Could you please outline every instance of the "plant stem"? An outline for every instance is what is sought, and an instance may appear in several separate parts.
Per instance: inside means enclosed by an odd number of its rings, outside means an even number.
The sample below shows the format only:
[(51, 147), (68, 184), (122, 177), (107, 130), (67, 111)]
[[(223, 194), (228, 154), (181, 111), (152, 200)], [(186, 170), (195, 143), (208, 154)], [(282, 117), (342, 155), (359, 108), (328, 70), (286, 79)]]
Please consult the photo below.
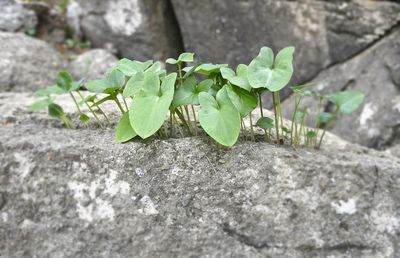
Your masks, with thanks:
[[(264, 117), (263, 111), (262, 98), (262, 93), (260, 93), (258, 94), (259, 98), (259, 105), (261, 117)], [(268, 130), (264, 129), (265, 140), (267, 141), (267, 131)]]
[(174, 137), (174, 125), (173, 121), (174, 121), (173, 117), (173, 113), (170, 109), (170, 137)]
[(245, 124), (243, 119), (241, 116), (241, 122), (242, 130), (244, 141), (247, 141), (247, 133)]
[(177, 124), (179, 132), (180, 132), (182, 139), (184, 136), (184, 135), (180, 127), (179, 123), (176, 118), (173, 112), (173, 119), (174, 119), (176, 124)]
[(63, 122), (68, 129), (74, 129), (74, 127), (72, 123), (64, 113), (63, 115), (62, 115), (59, 117)]
[(125, 107), (128, 113), (129, 109), (125, 99), (122, 95), (123, 94), (121, 94)]
[(275, 121), (276, 133), (277, 141), (279, 144), (279, 123), (277, 109), (275, 96), (275, 92), (272, 93), (274, 110)]
[(113, 99), (122, 113), (123, 114), (126, 112), (124, 111), (120, 102), (121, 101), (119, 101), (117, 96), (116, 95)]
[(297, 132), (297, 124), (296, 117), (297, 111), (301, 101), (302, 97), (302, 96), (297, 97), (297, 94), (295, 94), (295, 107), (294, 112), (292, 117), (291, 134), (291, 144), (293, 144), (293, 131), (295, 123), (296, 125), (296, 134)]
[(98, 117), (91, 107), (90, 106), (85, 100), (83, 96), (80, 92), (81, 91), (77, 90), (78, 95), (79, 95), (89, 110), (93, 115), (96, 121), (100, 127), (100, 128), (104, 129), (104, 127), (102, 123), (100, 121)]
[(69, 92), (70, 95), (73, 100), (73, 102), (74, 102), (77, 109), (80, 115), (82, 115), (83, 114), (75, 97), (72, 93), (73, 92)]
[(324, 97), (320, 97), (319, 100), (318, 108), (317, 113), (315, 126), (316, 132), (316, 136), (314, 141), (316, 145), (317, 142), (317, 137), (319, 132), (320, 122), (319, 116), (320, 116), (322, 106), (323, 98)]
[(187, 121), (191, 132), (192, 132), (192, 128), (193, 130), (190, 117), (189, 110), (187, 105), (185, 105), (184, 108), (186, 115), (188, 119), (188, 121)]
[(195, 110), (193, 105), (192, 104), (190, 105), (192, 110), (194, 120), (195, 132), (196, 137), (198, 134), (197, 119)]
[(319, 143), (317, 147), (319, 149), (321, 146), (323, 139), (328, 127), (329, 127), (336, 118), (339, 110), (339, 108), (336, 108), (335, 112), (334, 113), (332, 118), (325, 124), (322, 135), (321, 135)]
[(192, 133), (189, 126), (188, 125), (182, 113), (177, 109), (175, 109), (175, 113), (177, 114), (179, 118), (182, 122), (183, 124), (187, 129), (191, 137), (192, 135)]
[(108, 117), (104, 111), (99, 107), (101, 106), (97, 106), (98, 110), (104, 117), (109, 125), (109, 126), (113, 126), (112, 125)]
[(254, 133), (253, 122), (252, 117), (252, 113), (251, 111), (249, 115), (250, 117), (250, 127), (251, 137), (251, 141), (253, 141), (254, 143), (255, 139)]
[(277, 97), (278, 113), (280, 120), (280, 125), (283, 132), (283, 125), (284, 127), (283, 121), (282, 110), (281, 106), (281, 102), (280, 91), (278, 91), (277, 93), (276, 91)]

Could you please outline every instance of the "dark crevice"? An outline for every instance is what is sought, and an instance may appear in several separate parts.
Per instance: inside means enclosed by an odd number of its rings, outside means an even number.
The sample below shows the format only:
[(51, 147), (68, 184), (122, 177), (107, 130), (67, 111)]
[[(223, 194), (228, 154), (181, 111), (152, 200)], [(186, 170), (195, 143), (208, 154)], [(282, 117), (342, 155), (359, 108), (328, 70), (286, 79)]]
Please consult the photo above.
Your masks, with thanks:
[(400, 28), (400, 21), (398, 21), (395, 25), (388, 29), (388, 30), (375, 40), (365, 46), (365, 47), (351, 55), (345, 59), (341, 61), (332, 63), (328, 65), (311, 77), (310, 79), (302, 81), (301, 83), (305, 83), (313, 81), (323, 72), (335, 66), (340, 65), (349, 61), (359, 56), (370, 49), (370, 48), (374, 46), (393, 33), (398, 29)]
[(175, 28), (174, 33), (176, 35), (172, 35), (176, 38), (176, 49), (178, 53), (182, 53), (185, 52), (184, 42), (180, 25), (177, 17), (176, 12), (171, 1), (172, 0), (167, 0), (166, 9), (166, 15), (167, 17), (170, 21), (172, 26)]
[(275, 247), (265, 243), (259, 243), (254, 240), (249, 236), (242, 234), (231, 228), (227, 224), (223, 224), (225, 225), (222, 225), (222, 229), (226, 234), (235, 239), (239, 242), (242, 243), (247, 246), (252, 247), (258, 250), (259, 249)]
[(349, 243), (340, 243), (335, 245), (329, 246), (316, 247), (312, 245), (302, 245), (296, 248), (298, 250), (305, 252), (305, 251), (310, 252), (314, 251), (327, 252), (332, 252), (337, 251), (341, 253), (347, 253), (353, 250), (363, 251), (366, 250), (370, 250), (374, 249), (369, 246), (359, 243), (361, 244)]
[(374, 181), (371, 196), (372, 194), (372, 202), (374, 201), (377, 188), (378, 188), (379, 174), (379, 169), (375, 164), (374, 169), (375, 179)]

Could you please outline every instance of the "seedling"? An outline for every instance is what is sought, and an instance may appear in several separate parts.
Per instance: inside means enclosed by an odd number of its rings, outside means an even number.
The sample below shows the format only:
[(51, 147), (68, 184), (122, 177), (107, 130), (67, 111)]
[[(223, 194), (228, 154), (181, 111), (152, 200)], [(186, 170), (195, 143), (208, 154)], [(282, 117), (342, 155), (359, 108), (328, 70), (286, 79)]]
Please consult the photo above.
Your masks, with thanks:
[[(284, 127), (280, 93), (289, 83), (293, 74), (293, 47), (283, 48), (275, 57), (271, 48), (263, 47), (249, 65), (239, 64), (234, 71), (225, 64), (200, 63), (186, 68), (185, 64), (194, 62), (194, 53), (183, 53), (176, 59), (170, 58), (165, 62), (176, 67), (176, 72), (167, 73), (160, 62), (123, 59), (109, 70), (105, 78), (86, 82), (80, 81), (76, 82), (68, 72), (63, 71), (58, 74), (56, 85), (36, 92), (33, 96), (39, 100), (29, 107), (29, 112), (47, 107), (50, 115), (59, 118), (69, 129), (74, 127), (61, 108), (53, 101), (57, 95), (68, 94), (76, 106), (81, 123), (87, 125), (92, 116), (101, 128), (105, 127), (97, 114), (101, 114), (110, 126), (112, 125), (101, 106), (106, 102), (112, 101), (121, 112), (121, 117), (116, 128), (115, 137), (120, 144), (136, 137), (145, 139), (158, 134), (160, 138), (175, 137), (175, 130), (179, 131), (180, 136), (197, 135), (199, 126), (211, 137), (222, 145), (230, 147), (236, 143), (241, 133), (243, 141), (247, 140), (246, 118), (250, 121), (250, 140), (255, 141), (254, 125), (265, 131), (265, 140), (283, 144), (290, 135), (290, 144), (297, 147), (304, 142), (305, 146), (319, 148), (322, 142), (327, 129), (339, 114), (351, 114), (363, 103), (363, 94), (357, 91), (346, 91), (324, 96), (312, 91), (313, 84), (309, 84), (291, 87), (295, 96), (294, 111), (290, 128)], [(309, 113), (307, 108), (300, 111), (301, 100), (306, 97), (316, 98), (318, 102), (314, 128), (306, 128), (305, 121)], [(264, 94), (272, 94), (274, 117), (264, 116), (263, 99)], [(324, 111), (324, 105), (327, 101), (335, 104), (335, 110), (332, 114)], [(260, 115), (254, 124), (253, 114), (258, 105), (260, 109)], [(81, 105), (85, 105), (91, 113), (91, 117), (82, 111)], [(84, 97), (80, 90), (83, 86), (91, 94)], [(276, 135), (274, 139), (270, 132), (274, 127)], [(78, 102), (75, 95), (82, 99)]]

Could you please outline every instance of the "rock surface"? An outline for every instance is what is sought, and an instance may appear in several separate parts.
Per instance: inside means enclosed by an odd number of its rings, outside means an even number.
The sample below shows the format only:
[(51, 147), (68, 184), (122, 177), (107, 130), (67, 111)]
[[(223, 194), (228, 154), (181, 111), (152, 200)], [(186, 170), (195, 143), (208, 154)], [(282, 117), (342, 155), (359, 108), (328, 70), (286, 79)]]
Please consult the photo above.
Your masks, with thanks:
[(151, 59), (164, 60), (168, 57), (175, 56), (181, 51), (179, 36), (179, 30), (175, 23), (174, 17), (168, 1), (148, 0), (129, 0), (107, 1), (95, 0), (91, 1), (83, 0), (73, 0), (68, 7), (68, 22), (77, 34), (83, 35), (92, 42), (93, 46), (103, 48), (108, 44), (112, 44), (118, 51), (120, 55), (127, 58), (144, 60)]
[(400, 5), (394, 1), (355, 0), (349, 1), (326, 1), (304, 0), (299, 1), (277, 0), (252, 0), (248, 1), (236, 0), (224, 0), (220, 1), (210, 0), (198, 1), (172, 0), (175, 11), (181, 30), (186, 51), (194, 51), (202, 61), (225, 62), (234, 65), (241, 63), (248, 63), (256, 55), (262, 46), (269, 46), (276, 51), (289, 45), (296, 46), (295, 71), (294, 83), (307, 81), (320, 71), (331, 65), (345, 60), (361, 51), (383, 36), (400, 22)]
[[(320, 73), (313, 81), (320, 85), (316, 88), (320, 93), (327, 94), (343, 90), (355, 89), (363, 92), (366, 96), (363, 107), (353, 114), (349, 116), (343, 116), (332, 126), (332, 131), (350, 141), (359, 143), (366, 146), (380, 149), (392, 146), (400, 137), (400, 66), (399, 62), (400, 58), (400, 29), (397, 29), (381, 40), (372, 47), (354, 57), (346, 62), (334, 66)], [(286, 117), (292, 117), (294, 98), (292, 97), (283, 103), (286, 108)], [(317, 101), (310, 99), (304, 99), (302, 107), (310, 107), (310, 113), (315, 114)], [(329, 105), (324, 108), (329, 111)]]
[(37, 18), (35, 12), (24, 8), (23, 5), (13, 0), (0, 0), (0, 31), (17, 32), (28, 32), (34, 30), (37, 24)]
[(74, 60), (69, 64), (69, 70), (75, 78), (80, 79), (85, 78), (86, 80), (90, 80), (99, 79), (103, 78), (108, 70), (117, 63), (118, 59), (112, 54), (109, 51), (101, 49), (95, 49), (86, 52), (80, 55)]
[(400, 252), (400, 161), (389, 154), (342, 142), (335, 138), (320, 151), (275, 146), (264, 143), (241, 143), (230, 149), (222, 148), (205, 138), (135, 141), (122, 145), (114, 143), (112, 130), (66, 130), (44, 113), (27, 114), (24, 109), (31, 100), (24, 94), (0, 94), (0, 240), (0, 257), (130, 257), (134, 254), (139, 257), (184, 257), (197, 256), (222, 257), (396, 257)]
[(12, 91), (16, 92), (21, 91), (31, 91), (52, 85), (58, 72), (63, 66), (63, 60), (60, 55), (50, 46), (44, 42), (27, 36), (21, 33), (16, 33), (0, 32), (0, 92), (8, 91)]

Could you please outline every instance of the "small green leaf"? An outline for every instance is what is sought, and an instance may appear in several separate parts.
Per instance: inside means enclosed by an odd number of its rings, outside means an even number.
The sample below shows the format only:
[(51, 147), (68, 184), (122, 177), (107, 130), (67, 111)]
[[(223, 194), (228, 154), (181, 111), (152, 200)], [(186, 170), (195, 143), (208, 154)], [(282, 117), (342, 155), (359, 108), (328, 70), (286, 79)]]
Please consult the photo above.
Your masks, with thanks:
[(85, 124), (89, 122), (90, 121), (90, 117), (85, 114), (81, 114), (79, 117), (79, 120)]
[(166, 63), (171, 64), (177, 64), (178, 62), (179, 61), (173, 58), (168, 58), (166, 61)]
[(291, 131), (290, 129), (286, 127), (282, 127), (282, 131), (288, 134), (292, 132)]
[(51, 94), (58, 95), (64, 94), (68, 92), (61, 88), (56, 85), (52, 86), (51, 86), (45, 89), (41, 89), (36, 91), (33, 95), (34, 98), (38, 98), (50, 96)]
[(138, 72), (142, 72), (144, 71), (152, 65), (153, 61), (149, 60), (150, 61), (143, 62), (132, 60), (134, 61), (125, 58), (117, 62), (116, 68), (127, 76), (132, 76), (136, 74)]
[(92, 105), (92, 107), (96, 107), (102, 104), (107, 101), (114, 100), (115, 97), (111, 95), (109, 95), (103, 98), (98, 101), (94, 102)]
[(229, 68), (222, 67), (220, 70), (221, 72), (222, 77), (227, 80), (232, 84), (248, 91), (251, 91), (251, 86), (248, 81), (247, 76), (247, 71), (248, 69), (246, 65), (240, 64), (237, 68), (237, 76), (234, 71)]
[(265, 130), (268, 129), (270, 129), (274, 127), (274, 123), (273, 119), (266, 117), (262, 117), (257, 121), (256, 126), (257, 126)]
[(213, 83), (213, 81), (209, 79), (204, 80), (198, 84), (197, 83), (196, 79), (194, 76), (190, 76), (184, 80), (184, 82), (182, 86), (178, 88), (175, 92), (174, 99), (172, 105), (174, 107), (185, 105), (191, 105), (189, 104), (198, 105), (199, 103), (198, 96), (200, 92), (206, 92), (209, 90)]
[(117, 70), (114, 70), (110, 72), (107, 77), (108, 87), (111, 88), (121, 88), (124, 86), (125, 82), (125, 76), (121, 71)]
[(226, 89), (229, 97), (231, 101), (237, 109), (242, 117), (246, 116), (257, 107), (258, 99), (256, 94), (252, 92), (249, 92), (241, 88), (234, 86), (230, 85), (226, 85)]
[(115, 134), (115, 137), (118, 143), (121, 143), (126, 142), (137, 136), (136, 132), (133, 129), (130, 122), (129, 117), (129, 113), (127, 112), (125, 113), (124, 113), (117, 126)]
[(336, 93), (332, 95), (327, 96), (327, 99), (333, 103), (338, 107), (340, 112), (346, 114), (350, 114), (357, 110), (363, 102), (364, 100), (364, 95), (362, 92), (353, 90), (348, 90), (350, 91), (344, 91)]
[(49, 106), (48, 104), (48, 111), (49, 115), (53, 117), (60, 118), (64, 116), (64, 112), (62, 108), (62, 107), (57, 104), (53, 103), (52, 102)]
[(84, 80), (79, 80), (81, 81), (76, 81), (72, 82), (70, 91), (75, 91), (80, 89), (82, 85), (83, 81)]
[(319, 115), (319, 123), (321, 124), (325, 124), (329, 122), (333, 119), (334, 119), (334, 115), (331, 113), (325, 112), (321, 112)]
[(294, 92), (299, 93), (314, 87), (318, 84), (315, 83), (309, 83), (302, 85), (292, 86), (291, 88)]
[(29, 112), (35, 111), (43, 109), (47, 107), (54, 102), (49, 98), (47, 98), (38, 101), (29, 106), (27, 110)]
[(307, 132), (306, 136), (308, 139), (312, 139), (316, 137), (317, 135), (315, 131), (311, 130)]
[(206, 132), (210, 136), (219, 143), (227, 147), (233, 146), (239, 137), (240, 129), (240, 114), (230, 100), (226, 91), (226, 87), (224, 87), (216, 94), (216, 99), (208, 93), (202, 92), (199, 95), (199, 100), (201, 107), (199, 114), (199, 120), (202, 127)]
[(60, 73), (59, 71), (56, 81), (57, 86), (63, 89), (64, 91), (69, 92), (71, 88), (73, 80), (73, 79), (70, 73), (66, 71), (61, 71)]
[(215, 73), (220, 73), (220, 68), (224, 67), (228, 67), (228, 65), (226, 64), (216, 64), (206, 63), (200, 65), (196, 68), (195, 72), (200, 74), (207, 75), (207, 76), (212, 74)]
[(260, 51), (259, 55), (251, 62), (248, 68), (248, 78), (250, 85), (254, 88), (265, 88), (273, 92), (279, 91), (287, 85), (291, 79), (293, 72), (293, 59), (294, 47), (288, 47), (281, 50), (276, 57), (275, 62), (274, 61), (274, 55), (272, 50), (267, 47), (263, 47)]
[(164, 81), (162, 83), (161, 88), (159, 83), (152, 85), (147, 85), (133, 97), (129, 113), (130, 122), (135, 132), (143, 139), (147, 138), (157, 132), (164, 122), (174, 96), (174, 87), (177, 75), (175, 72), (165, 77)]
[(92, 80), (94, 81), (90, 81), (85, 84), (86, 89), (91, 92), (98, 93), (103, 93), (108, 87), (108, 85), (107, 80)]
[(178, 61), (183, 62), (190, 63), (188, 62), (193, 62), (194, 60), (194, 54), (192, 53), (183, 53), (178, 57)]
[[(145, 74), (142, 72), (138, 72), (130, 78), (127, 83), (123, 91), (123, 97), (126, 98), (127, 98), (134, 95), (135, 94), (140, 91), (145, 84)], [(158, 80), (157, 74), (153, 73), (157, 78), (155, 79)]]
[(95, 80), (87, 82), (85, 86), (87, 90), (91, 92), (98, 93), (105, 93), (110, 94), (114, 92), (114, 91), (123, 87), (125, 83), (125, 76), (121, 71), (114, 69), (113, 69), (108, 74), (106, 79), (102, 80)]

